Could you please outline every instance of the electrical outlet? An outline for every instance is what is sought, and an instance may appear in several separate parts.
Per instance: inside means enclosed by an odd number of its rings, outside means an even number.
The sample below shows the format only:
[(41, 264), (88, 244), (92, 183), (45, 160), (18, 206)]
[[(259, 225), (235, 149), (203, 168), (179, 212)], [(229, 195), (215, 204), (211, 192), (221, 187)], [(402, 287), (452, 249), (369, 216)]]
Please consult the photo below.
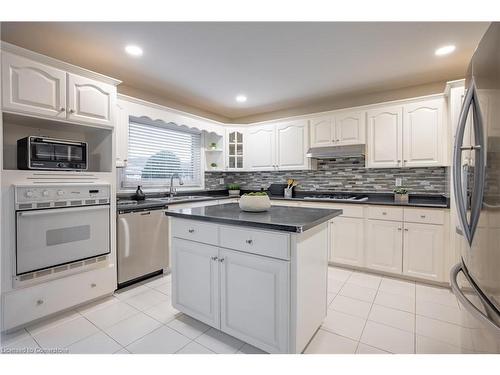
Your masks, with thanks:
[(224, 183), (224, 178), (220, 178), (219, 180), (219, 184), (223, 185)]
[(402, 178), (398, 177), (399, 178), (396, 178), (395, 182), (395, 186), (397, 187), (402, 186)]

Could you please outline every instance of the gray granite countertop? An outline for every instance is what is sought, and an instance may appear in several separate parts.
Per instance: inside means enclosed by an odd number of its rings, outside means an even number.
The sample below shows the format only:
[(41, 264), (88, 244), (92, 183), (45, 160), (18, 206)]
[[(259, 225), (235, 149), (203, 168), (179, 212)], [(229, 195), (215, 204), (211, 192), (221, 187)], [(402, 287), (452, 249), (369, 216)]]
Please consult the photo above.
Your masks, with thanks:
[(242, 211), (237, 203), (226, 204), (202, 207), (177, 209), (174, 208), (166, 210), (165, 215), (179, 218), (241, 226), (265, 229), (299, 233), (303, 232), (342, 214), (342, 210), (336, 209), (324, 209), (278, 206), (272, 206), (268, 211), (256, 213)]

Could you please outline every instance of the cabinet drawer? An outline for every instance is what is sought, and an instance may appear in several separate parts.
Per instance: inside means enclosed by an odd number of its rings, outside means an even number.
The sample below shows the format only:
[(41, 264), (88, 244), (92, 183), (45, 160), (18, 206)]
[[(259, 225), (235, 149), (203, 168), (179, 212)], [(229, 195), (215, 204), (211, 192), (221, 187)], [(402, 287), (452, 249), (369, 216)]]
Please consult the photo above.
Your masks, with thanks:
[(116, 268), (112, 267), (107, 267), (100, 269), (86, 272), (52, 281), (31, 287), (21, 289), (4, 295), (3, 306), (3, 329), (7, 330), (28, 323), (32, 321), (86, 302), (104, 295), (112, 293), (116, 288)]
[(367, 217), (370, 219), (384, 220), (397, 221), (403, 221), (403, 208), (399, 208), (380, 206), (369, 206), (367, 209)]
[(220, 226), (220, 246), (226, 248), (244, 251), (250, 253), (288, 260), (290, 259), (289, 242), (289, 235), (280, 233), (272, 233), (265, 231), (256, 230), (245, 228), (240, 229), (232, 227)]
[(197, 221), (191, 220), (185, 220), (176, 218), (172, 218), (172, 223), (171, 228), (172, 232), (172, 236), (184, 239), (216, 245), (218, 244), (218, 234), (217, 225), (205, 223)]
[(404, 221), (407, 222), (423, 223), (432, 224), (444, 224), (444, 210), (427, 209), (423, 209), (405, 208), (404, 211)]
[(364, 207), (361, 205), (337, 204), (332, 203), (328, 203), (302, 202), (301, 207), (323, 208), (326, 209), (339, 209), (343, 211), (341, 217), (364, 218)]

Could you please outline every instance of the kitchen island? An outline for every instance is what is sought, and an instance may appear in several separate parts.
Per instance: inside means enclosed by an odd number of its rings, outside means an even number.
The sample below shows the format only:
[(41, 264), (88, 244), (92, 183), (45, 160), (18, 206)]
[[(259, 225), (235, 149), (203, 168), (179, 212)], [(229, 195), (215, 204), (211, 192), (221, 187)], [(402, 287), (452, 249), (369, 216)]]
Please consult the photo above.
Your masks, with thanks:
[(178, 310), (213, 327), (270, 353), (301, 353), (320, 326), (327, 313), (328, 247), (328, 221), (342, 214), (342, 210), (273, 206), (265, 213), (250, 213), (241, 211), (237, 203), (214, 206), (168, 210), (164, 213), (171, 218), (172, 248), (171, 256), (172, 278), (172, 304)]

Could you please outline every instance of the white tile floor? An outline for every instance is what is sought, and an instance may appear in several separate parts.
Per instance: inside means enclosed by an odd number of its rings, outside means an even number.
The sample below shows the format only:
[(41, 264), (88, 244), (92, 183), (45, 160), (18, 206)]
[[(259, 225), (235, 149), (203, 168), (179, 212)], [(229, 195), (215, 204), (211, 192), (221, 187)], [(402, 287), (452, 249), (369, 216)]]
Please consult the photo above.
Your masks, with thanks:
[[(474, 353), (473, 332), (461, 326), (459, 306), (455, 297), (448, 289), (441, 288), (334, 267), (329, 268), (328, 316), (306, 349), (305, 353), (345, 354), (430, 353)], [(8, 334), (1, 336), (3, 352), (10, 352), (17, 349), (36, 352), (101, 353), (176, 353), (193, 354), (236, 353), (247, 354), (264, 353), (258, 349), (206, 325), (179, 312), (171, 306), (170, 291), (170, 276), (166, 275), (118, 292), (114, 295)]]

